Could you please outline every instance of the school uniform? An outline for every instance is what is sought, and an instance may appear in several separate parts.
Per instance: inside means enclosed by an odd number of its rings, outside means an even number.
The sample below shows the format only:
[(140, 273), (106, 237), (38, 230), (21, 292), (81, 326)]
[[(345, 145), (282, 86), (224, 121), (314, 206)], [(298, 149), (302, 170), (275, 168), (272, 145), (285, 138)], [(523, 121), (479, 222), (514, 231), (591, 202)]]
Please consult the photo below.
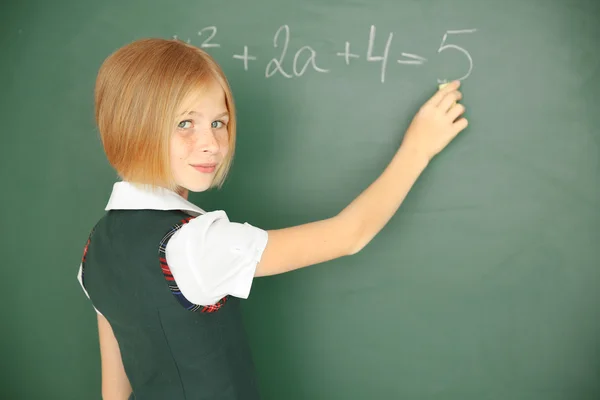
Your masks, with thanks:
[(203, 399), (218, 400), (254, 400), (260, 398), (253, 363), (240, 312), (240, 299), (248, 298), (256, 268), (267, 242), (267, 232), (247, 224), (230, 222), (223, 211), (206, 212), (170, 190), (133, 185), (127, 182), (118, 182), (114, 186), (104, 215), (94, 227), (85, 246), (78, 276), (81, 286), (96, 310), (108, 320), (118, 341), (125, 370), (133, 389), (130, 399), (153, 400)]

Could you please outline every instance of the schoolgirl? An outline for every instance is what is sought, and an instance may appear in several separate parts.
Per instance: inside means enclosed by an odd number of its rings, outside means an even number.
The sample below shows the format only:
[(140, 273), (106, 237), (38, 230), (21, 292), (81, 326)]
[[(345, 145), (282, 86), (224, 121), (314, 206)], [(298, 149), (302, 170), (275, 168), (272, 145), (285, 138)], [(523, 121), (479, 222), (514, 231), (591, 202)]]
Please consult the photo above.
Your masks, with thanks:
[(141, 39), (120, 48), (105, 60), (99, 71), (95, 91), (95, 115), (105, 154), (122, 181), (115, 183), (103, 216), (94, 226), (85, 245), (78, 280), (97, 312), (102, 366), (103, 399), (169, 399), (251, 400), (260, 398), (254, 368), (241, 317), (240, 300), (248, 297), (255, 277), (282, 273), (356, 253), (366, 246), (388, 222), (430, 160), (467, 126), (457, 81), (441, 89), (422, 105), (403, 136), (402, 144), (382, 174), (343, 210), (327, 219), (292, 227), (267, 231), (249, 224), (230, 221), (224, 210), (205, 211), (187, 200), (188, 193), (204, 191), (222, 184), (231, 166), (236, 140), (236, 115), (232, 92), (220, 67), (205, 51), (177, 40)]

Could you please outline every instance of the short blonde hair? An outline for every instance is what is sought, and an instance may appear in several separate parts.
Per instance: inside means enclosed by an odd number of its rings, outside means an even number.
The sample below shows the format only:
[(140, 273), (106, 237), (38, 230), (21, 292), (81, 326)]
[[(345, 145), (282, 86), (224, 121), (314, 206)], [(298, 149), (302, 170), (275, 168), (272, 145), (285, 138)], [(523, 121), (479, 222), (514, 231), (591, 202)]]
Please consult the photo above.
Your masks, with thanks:
[(199, 48), (175, 39), (171, 40), (155, 38), (136, 40), (117, 50), (104, 61), (98, 73), (95, 90), (95, 116), (104, 149), (109, 162), (122, 179), (130, 182), (165, 187), (172, 190), (179, 190), (174, 180), (170, 166), (169, 155), (170, 136), (176, 125), (176, 114), (183, 101), (196, 93), (200, 93), (210, 81), (218, 83), (224, 91), (226, 104), (229, 115), (228, 130), (230, 150), (217, 171), (212, 186), (221, 186), (231, 166), (235, 147), (236, 129), (235, 107), (229, 84), (221, 68), (211, 56)]

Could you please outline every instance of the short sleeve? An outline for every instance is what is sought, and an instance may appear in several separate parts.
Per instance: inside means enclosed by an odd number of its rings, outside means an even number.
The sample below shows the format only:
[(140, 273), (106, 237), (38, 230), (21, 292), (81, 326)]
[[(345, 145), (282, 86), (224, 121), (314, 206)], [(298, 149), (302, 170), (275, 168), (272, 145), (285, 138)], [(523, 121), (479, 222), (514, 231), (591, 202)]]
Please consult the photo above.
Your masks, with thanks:
[(192, 303), (206, 306), (214, 304), (227, 295), (246, 299), (249, 295), (257, 265), (260, 261), (268, 240), (268, 233), (247, 223), (230, 222), (224, 211), (212, 211), (192, 219), (175, 232), (167, 244), (165, 251), (166, 261), (181, 293)]
[[(90, 298), (88, 293), (84, 285), (83, 278), (83, 266), (81, 263), (78, 272), (77, 278), (83, 291), (89, 300)], [(92, 305), (97, 313), (101, 315), (102, 315), (96, 308)]]

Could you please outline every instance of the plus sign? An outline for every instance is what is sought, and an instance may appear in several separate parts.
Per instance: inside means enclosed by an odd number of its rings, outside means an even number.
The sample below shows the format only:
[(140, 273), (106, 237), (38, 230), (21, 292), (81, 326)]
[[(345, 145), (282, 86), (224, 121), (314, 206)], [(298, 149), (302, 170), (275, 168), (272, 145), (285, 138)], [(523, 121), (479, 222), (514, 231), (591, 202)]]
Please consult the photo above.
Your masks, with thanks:
[(247, 71), (248, 69), (248, 60), (256, 60), (256, 57), (248, 55), (248, 47), (246, 46), (244, 46), (244, 54), (242, 55), (233, 55), (233, 58), (243, 60), (244, 64), (244, 70)]
[(350, 58), (359, 58), (359, 56), (355, 54), (350, 53), (350, 44), (349, 42), (345, 42), (345, 52), (341, 53), (337, 53), (337, 56), (344, 56), (347, 66), (350, 62)]

